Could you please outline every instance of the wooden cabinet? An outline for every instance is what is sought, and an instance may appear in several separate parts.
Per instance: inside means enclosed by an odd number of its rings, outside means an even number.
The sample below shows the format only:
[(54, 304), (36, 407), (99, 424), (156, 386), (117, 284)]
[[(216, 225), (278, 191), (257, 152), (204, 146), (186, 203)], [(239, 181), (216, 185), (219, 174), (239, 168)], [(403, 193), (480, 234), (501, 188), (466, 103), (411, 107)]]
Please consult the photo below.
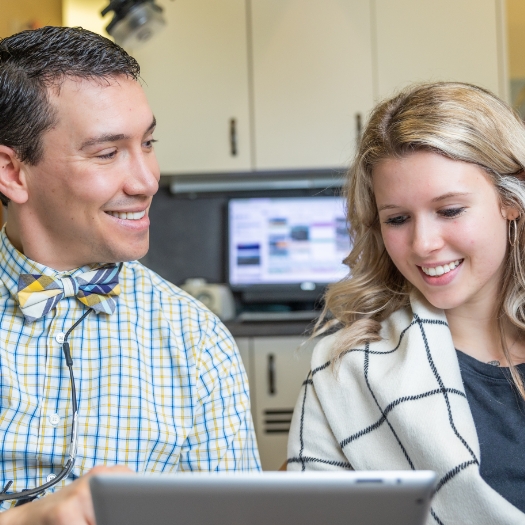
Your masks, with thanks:
[(163, 3), (167, 25), (164, 31), (141, 49), (133, 53), (141, 65), (141, 75), (145, 82), (144, 87), (158, 123), (156, 137), (159, 141), (156, 148), (162, 174), (249, 171), (251, 167), (251, 153), (248, 90), (248, 70), (246, 8), (245, 0), (178, 0)]
[(164, 4), (168, 27), (142, 49), (133, 53), (141, 65), (145, 90), (158, 121), (156, 149), (163, 174), (341, 168), (346, 164), (354, 150), (360, 123), (373, 104), (371, 24), (369, 3), (361, 0), (220, 0), (179, 0)]
[(158, 120), (157, 149), (162, 174), (208, 174), (330, 169), (344, 169), (353, 154), (359, 130), (375, 102), (413, 81), (454, 80), (479, 84), (507, 99), (503, 0), (314, 0), (178, 0), (164, 3), (167, 29), (135, 54), (141, 65), (146, 91)]
[(291, 419), (301, 386), (310, 369), (311, 354), (316, 341), (308, 341), (303, 347), (304, 337), (257, 337), (236, 339), (249, 378), (252, 410), (263, 470), (278, 470), (286, 460), (287, 442)]
[(254, 159), (256, 170), (339, 168), (346, 165), (354, 151), (360, 124), (372, 107), (374, 99), (373, 92), (372, 23), (369, 2), (361, 0), (251, 0), (250, 18), (252, 42)]
[(389, 96), (396, 90), (411, 82), (438, 80), (453, 80), (473, 83), (489, 89), (503, 98), (507, 97), (506, 61), (504, 47), (503, 5), (501, 0), (395, 0), (374, 0), (375, 33), (377, 58), (377, 83), (379, 99)]

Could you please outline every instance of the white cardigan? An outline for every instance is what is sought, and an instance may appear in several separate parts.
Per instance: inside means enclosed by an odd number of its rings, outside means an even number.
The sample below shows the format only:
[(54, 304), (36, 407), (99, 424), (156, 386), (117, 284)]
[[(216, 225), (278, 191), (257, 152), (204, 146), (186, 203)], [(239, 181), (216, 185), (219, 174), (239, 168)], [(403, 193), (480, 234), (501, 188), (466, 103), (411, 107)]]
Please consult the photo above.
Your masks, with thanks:
[(382, 323), (381, 341), (346, 351), (337, 370), (330, 366), (336, 334), (324, 338), (317, 344), (312, 357), (312, 369), (302, 388), (294, 413), (288, 445), (288, 470), (326, 470), (331, 469), (380, 470), (426, 469), (436, 471), (439, 479), (427, 525), (525, 525), (525, 515), (489, 486), (481, 477), (479, 471), (480, 450), (473, 418), (465, 394), (456, 353), (444, 312), (433, 308), (420, 294), (412, 294), (410, 308), (398, 311)]

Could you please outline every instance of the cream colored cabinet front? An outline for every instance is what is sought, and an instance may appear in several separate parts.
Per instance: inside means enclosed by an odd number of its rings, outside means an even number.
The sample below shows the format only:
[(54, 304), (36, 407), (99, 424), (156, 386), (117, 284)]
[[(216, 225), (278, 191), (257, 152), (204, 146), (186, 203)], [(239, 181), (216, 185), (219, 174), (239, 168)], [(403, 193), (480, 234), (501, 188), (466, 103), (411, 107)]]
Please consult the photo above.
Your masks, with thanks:
[(373, 103), (371, 20), (369, 0), (220, 0), (178, 0), (164, 3), (167, 28), (143, 48), (132, 53), (140, 62), (147, 95), (158, 121), (156, 149), (162, 174), (181, 174), (262, 170), (337, 168), (346, 165), (354, 150), (360, 125)]
[(373, 104), (372, 24), (369, 0), (250, 0), (250, 26), (252, 43), (254, 159), (256, 170), (340, 168), (346, 165), (354, 151), (359, 128)]
[(163, 2), (167, 27), (141, 49), (131, 53), (139, 60), (145, 90), (158, 123), (155, 138), (160, 141), (155, 146), (162, 174), (251, 171), (251, 154), (249, 112), (246, 7), (245, 0), (178, 0)]
[(504, 13), (503, 0), (374, 0), (376, 35), (378, 96), (382, 98), (389, 96), (396, 90), (411, 82), (445, 80), (468, 82), (487, 88), (503, 98), (507, 99), (507, 80), (505, 70), (506, 63), (504, 45)]
[(310, 360), (315, 341), (309, 341), (303, 347), (304, 337), (260, 337), (236, 339), (250, 381), (251, 405), (263, 470), (278, 470), (286, 460), (287, 443), (291, 419), (301, 386), (310, 369)]
[(156, 149), (163, 174), (227, 173), (256, 171), (339, 169), (347, 165), (353, 154), (359, 133), (374, 103), (409, 83), (433, 80), (453, 80), (474, 83), (490, 89), (506, 100), (507, 92), (503, 0), (275, 0), (178, 0), (164, 3), (167, 28), (135, 54), (141, 65), (146, 92), (158, 121)]

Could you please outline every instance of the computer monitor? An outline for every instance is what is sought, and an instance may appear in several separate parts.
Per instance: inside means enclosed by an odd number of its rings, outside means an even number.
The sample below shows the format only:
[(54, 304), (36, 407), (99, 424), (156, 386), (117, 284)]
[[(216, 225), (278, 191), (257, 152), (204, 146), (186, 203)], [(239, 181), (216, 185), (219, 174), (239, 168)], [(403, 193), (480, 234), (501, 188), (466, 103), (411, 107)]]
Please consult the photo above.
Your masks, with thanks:
[(328, 283), (336, 282), (348, 274), (348, 267), (341, 262), (350, 252), (350, 242), (346, 223), (343, 197), (295, 197), (230, 199), (228, 209), (228, 281), (232, 290), (242, 292), (246, 302), (291, 301), (305, 301), (317, 299)]

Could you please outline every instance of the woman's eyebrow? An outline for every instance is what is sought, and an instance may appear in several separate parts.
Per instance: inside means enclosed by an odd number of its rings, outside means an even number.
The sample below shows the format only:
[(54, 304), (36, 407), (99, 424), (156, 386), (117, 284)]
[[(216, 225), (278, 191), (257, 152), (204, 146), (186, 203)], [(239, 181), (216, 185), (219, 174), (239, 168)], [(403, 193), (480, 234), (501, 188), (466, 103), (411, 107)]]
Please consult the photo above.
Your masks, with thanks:
[(451, 198), (461, 196), (471, 195), (471, 192), (449, 192), (440, 196), (433, 198), (431, 202), (437, 202)]
[(378, 212), (379, 212), (386, 209), (393, 209), (401, 207), (399, 205), (391, 204), (386, 204), (388, 205), (384, 205), (378, 208)]
[[(451, 198), (461, 196), (471, 195), (471, 192), (449, 192), (434, 198), (430, 201), (434, 203), (442, 201)], [(386, 209), (393, 209), (400, 208), (400, 205), (392, 204), (387, 204), (378, 208), (378, 212), (382, 211)]]

